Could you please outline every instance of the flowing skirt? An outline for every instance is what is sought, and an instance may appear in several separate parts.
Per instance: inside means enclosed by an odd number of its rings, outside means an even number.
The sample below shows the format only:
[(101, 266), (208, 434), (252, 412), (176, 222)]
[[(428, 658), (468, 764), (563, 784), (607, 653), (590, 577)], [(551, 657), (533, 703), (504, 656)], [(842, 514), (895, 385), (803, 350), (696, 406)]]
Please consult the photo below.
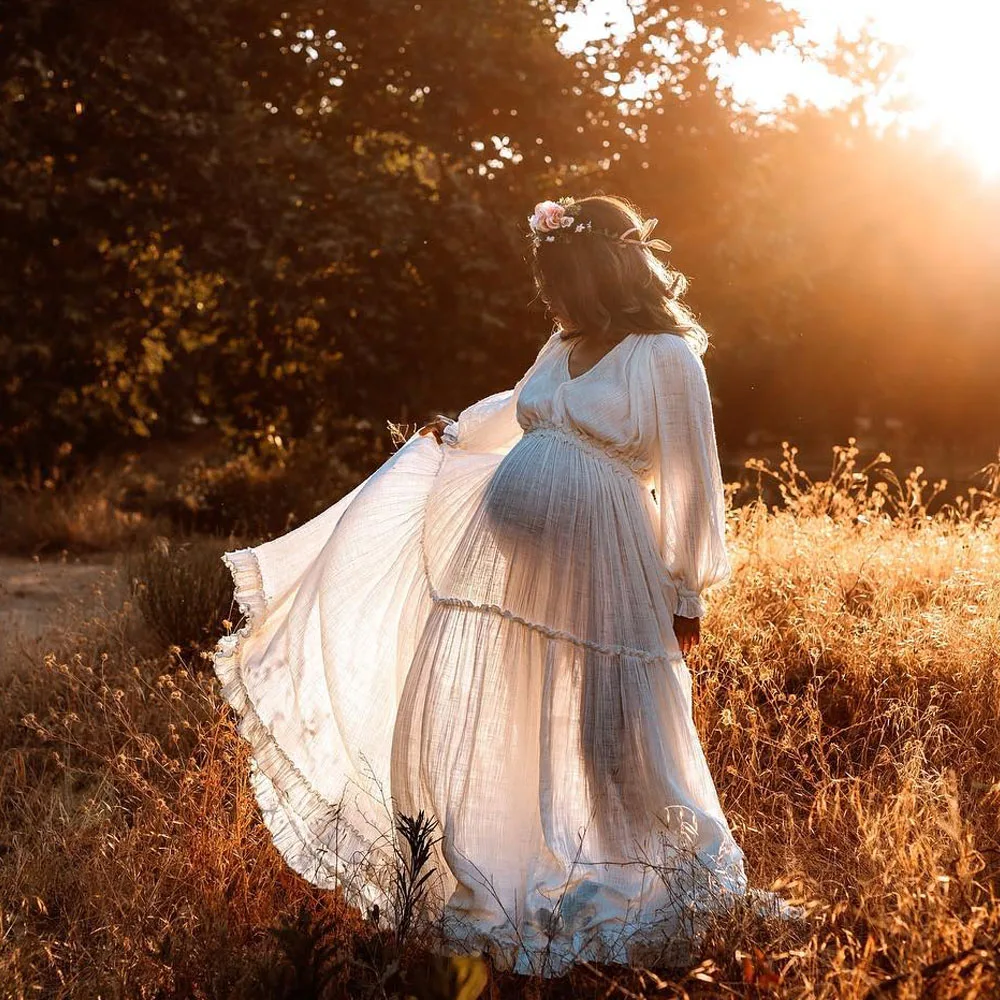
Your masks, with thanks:
[(647, 485), (622, 461), (569, 430), (540, 427), (527, 433), (506, 456), (474, 454), (415, 436), (361, 486), (311, 522), (261, 547), (226, 554), (246, 623), (219, 643), (215, 665), (253, 751), (253, 783), (265, 821), (288, 864), (318, 886), (339, 886), (360, 905), (392, 906), (393, 815), (423, 813), (437, 823), (430, 902), (451, 947), (487, 950), (502, 967), (553, 975), (579, 960), (625, 962), (691, 941), (700, 918), (746, 892), (742, 855), (729, 832), (692, 720), (691, 679), (672, 630), (673, 605), (655, 534), (655, 505)]

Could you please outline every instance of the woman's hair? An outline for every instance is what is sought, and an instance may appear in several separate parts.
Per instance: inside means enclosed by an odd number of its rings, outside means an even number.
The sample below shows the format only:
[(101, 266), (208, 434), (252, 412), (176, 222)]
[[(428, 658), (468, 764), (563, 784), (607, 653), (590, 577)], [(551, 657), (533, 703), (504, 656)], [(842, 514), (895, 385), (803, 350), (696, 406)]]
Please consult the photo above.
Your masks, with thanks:
[(565, 334), (624, 336), (631, 333), (672, 333), (684, 336), (699, 353), (704, 353), (709, 339), (681, 298), (688, 287), (686, 277), (656, 257), (649, 247), (614, 239), (634, 230), (630, 235), (635, 238), (647, 222), (629, 201), (616, 196), (598, 195), (577, 200), (564, 198), (559, 203), (574, 223), (550, 240), (534, 231), (532, 269), (540, 297), (561, 318)]

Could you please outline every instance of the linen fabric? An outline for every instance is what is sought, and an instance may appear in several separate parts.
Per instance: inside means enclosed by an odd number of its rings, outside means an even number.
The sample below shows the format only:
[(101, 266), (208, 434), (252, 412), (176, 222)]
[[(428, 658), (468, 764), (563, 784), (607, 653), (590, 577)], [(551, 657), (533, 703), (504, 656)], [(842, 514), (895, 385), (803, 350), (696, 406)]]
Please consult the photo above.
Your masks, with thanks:
[(430, 904), (451, 949), (486, 949), (502, 967), (554, 976), (576, 960), (635, 961), (655, 947), (678, 948), (695, 935), (700, 917), (747, 893), (742, 854), (730, 834), (692, 719), (692, 682), (673, 631), (673, 616), (701, 617), (704, 591), (728, 577), (723, 492), (708, 385), (701, 358), (682, 336), (665, 333), (627, 336), (586, 373), (570, 377), (569, 344), (554, 333), (516, 387), (473, 404), (445, 429), (442, 443), (416, 434), (360, 486), (308, 523), (271, 542), (225, 554), (245, 623), (218, 643), (215, 666), (253, 753), (253, 786), (277, 848), (293, 868), (318, 886), (342, 888), (359, 905), (393, 906), (394, 815), (423, 813), (436, 823)]

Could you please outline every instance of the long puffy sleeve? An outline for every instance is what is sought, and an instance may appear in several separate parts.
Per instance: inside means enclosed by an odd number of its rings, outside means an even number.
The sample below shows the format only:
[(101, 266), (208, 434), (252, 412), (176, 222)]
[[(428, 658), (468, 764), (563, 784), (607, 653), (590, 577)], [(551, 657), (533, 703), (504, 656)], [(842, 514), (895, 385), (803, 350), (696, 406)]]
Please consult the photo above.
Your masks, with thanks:
[(516, 412), (518, 396), (522, 387), (539, 364), (559, 339), (559, 333), (554, 333), (541, 348), (535, 360), (514, 387), (494, 394), (472, 404), (460, 413), (457, 420), (447, 425), (443, 434), (443, 443), (468, 451), (486, 454), (505, 454), (515, 445), (522, 435), (522, 429), (517, 420)]
[(653, 470), (655, 497), (659, 512), (660, 545), (667, 574), (677, 591), (676, 613), (682, 617), (697, 618), (704, 614), (703, 591), (729, 577), (731, 569), (725, 546), (725, 501), (709, 388), (702, 360), (681, 336), (657, 335), (652, 352), (652, 391), (656, 417), (657, 444)]

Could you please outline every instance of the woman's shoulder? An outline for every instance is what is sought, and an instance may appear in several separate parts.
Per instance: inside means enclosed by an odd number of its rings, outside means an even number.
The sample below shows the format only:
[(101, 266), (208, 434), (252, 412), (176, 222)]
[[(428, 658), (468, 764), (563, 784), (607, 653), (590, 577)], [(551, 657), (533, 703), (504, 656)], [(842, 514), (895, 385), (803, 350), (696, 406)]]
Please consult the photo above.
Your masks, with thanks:
[(658, 367), (663, 365), (689, 367), (693, 366), (702, 367), (702, 359), (698, 344), (694, 342), (685, 334), (669, 331), (639, 335), (645, 343), (646, 349), (654, 364)]
[(689, 397), (693, 394), (703, 395), (709, 392), (707, 373), (697, 343), (692, 343), (682, 334), (665, 332), (661, 334), (648, 335), (645, 356), (647, 363), (641, 366), (641, 375), (637, 375), (637, 384), (643, 393), (651, 393), (654, 398), (665, 396)]

